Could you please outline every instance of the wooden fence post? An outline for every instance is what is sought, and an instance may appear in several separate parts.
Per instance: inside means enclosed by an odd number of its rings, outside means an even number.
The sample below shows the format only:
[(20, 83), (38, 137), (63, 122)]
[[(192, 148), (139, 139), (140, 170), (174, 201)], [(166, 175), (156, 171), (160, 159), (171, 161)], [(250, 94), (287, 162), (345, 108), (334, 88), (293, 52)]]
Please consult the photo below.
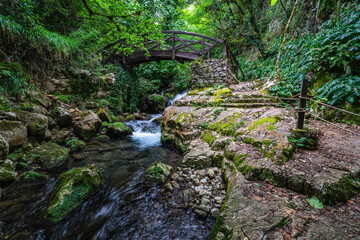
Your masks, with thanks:
[(176, 34), (172, 33), (172, 39), (171, 37), (172, 41), (172, 60), (175, 60), (176, 55), (175, 44), (175, 35)]
[(226, 59), (227, 57), (227, 41), (225, 37), (223, 45), (223, 59)]
[(303, 129), (304, 126), (305, 114), (306, 100), (307, 94), (308, 82), (307, 78), (303, 78), (302, 80), (300, 98), (299, 103), (298, 116), (297, 125), (297, 129)]

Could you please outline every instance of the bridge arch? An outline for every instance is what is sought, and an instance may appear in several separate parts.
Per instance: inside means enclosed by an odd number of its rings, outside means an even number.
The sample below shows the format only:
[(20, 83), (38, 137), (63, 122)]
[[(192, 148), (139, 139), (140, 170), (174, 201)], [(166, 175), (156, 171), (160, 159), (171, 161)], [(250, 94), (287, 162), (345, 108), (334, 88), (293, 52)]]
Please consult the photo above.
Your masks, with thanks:
[[(107, 62), (118, 62), (123, 65), (132, 66), (147, 62), (165, 60), (173, 60), (182, 62), (185, 61), (191, 61), (203, 58), (208, 59), (212, 58), (211, 51), (217, 46), (221, 46), (223, 50), (223, 58), (228, 58), (231, 68), (237, 77), (240, 66), (231, 50), (227, 41), (195, 33), (175, 30), (171, 31), (161, 31), (166, 37), (161, 40), (152, 40), (144, 36), (143, 44), (146, 49), (135, 47), (135, 51), (131, 54), (127, 55), (121, 50), (123, 46), (127, 46), (129, 45), (123, 38), (106, 46), (103, 50)], [(182, 36), (189, 36), (189, 38), (197, 38), (200, 40), (194, 40), (182, 38)]]

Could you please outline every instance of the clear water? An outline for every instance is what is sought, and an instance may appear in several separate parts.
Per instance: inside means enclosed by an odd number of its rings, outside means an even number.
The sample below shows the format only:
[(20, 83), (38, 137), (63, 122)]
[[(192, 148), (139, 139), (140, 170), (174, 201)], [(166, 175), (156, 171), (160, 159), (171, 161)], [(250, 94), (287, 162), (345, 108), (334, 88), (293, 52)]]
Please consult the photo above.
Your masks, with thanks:
[(145, 169), (155, 161), (161, 161), (175, 167), (180, 165), (182, 156), (170, 149), (162, 147), (160, 143), (160, 126), (153, 120), (162, 115), (152, 115), (152, 119), (147, 121), (132, 121), (127, 123), (134, 128), (134, 134), (126, 139), (107, 142), (90, 142), (82, 152), (74, 154), (67, 165), (67, 169), (86, 165), (93, 162), (100, 167), (106, 179), (104, 188), (98, 193), (91, 197), (82, 205), (57, 224), (51, 224), (44, 220), (43, 216), (49, 203), (50, 193), (56, 178), (61, 172), (54, 174), (52, 179), (45, 184), (28, 183), (14, 186), (5, 193), (0, 204), (0, 220), (4, 222), (0, 227), (0, 239), (82, 239), (86, 240), (119, 239), (205, 239), (214, 224), (213, 220), (199, 220), (190, 209), (183, 209), (175, 202), (171, 202), (160, 193), (160, 185), (145, 180), (143, 176)]

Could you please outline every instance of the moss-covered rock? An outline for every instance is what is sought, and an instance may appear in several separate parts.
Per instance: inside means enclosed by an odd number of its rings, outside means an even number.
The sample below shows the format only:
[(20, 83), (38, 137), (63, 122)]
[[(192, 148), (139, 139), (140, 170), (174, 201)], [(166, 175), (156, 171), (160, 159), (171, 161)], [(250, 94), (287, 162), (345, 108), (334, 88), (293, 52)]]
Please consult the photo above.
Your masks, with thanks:
[(48, 169), (60, 166), (60, 165), (64, 164), (67, 159), (69, 154), (67, 149), (63, 147), (56, 144), (56, 143), (55, 143), (50, 142), (43, 144), (31, 150), (28, 155), (31, 159), (32, 162), (38, 164), (44, 169)]
[(88, 140), (96, 135), (99, 131), (101, 127), (101, 121), (99, 117), (93, 112), (90, 110), (91, 111), (84, 112), (78, 117), (76, 119), (74, 125), (74, 131), (77, 136), (81, 139), (86, 140)]
[(109, 124), (107, 128), (106, 134), (111, 138), (119, 138), (132, 134), (132, 129), (125, 125), (125, 124), (121, 122), (117, 122), (115, 123)]
[(8, 142), (9, 146), (10, 149), (14, 149), (14, 148), (22, 146), (27, 140), (27, 129), (25, 125), (18, 121), (12, 121), (2, 120), (4, 121), (0, 121), (0, 135)]
[(0, 187), (5, 188), (3, 187), (7, 187), (10, 184), (15, 181), (17, 177), (17, 173), (13, 171), (10, 169), (4, 167), (0, 167)]
[(148, 97), (148, 107), (147, 111), (155, 113), (161, 112), (165, 107), (165, 101), (164, 96), (157, 94), (153, 94)]
[(43, 182), (49, 180), (49, 176), (48, 176), (44, 174), (39, 173), (31, 171), (25, 171), (27, 172), (23, 172), (17, 180), (19, 182), (29, 182), (38, 181)]
[(25, 123), (28, 129), (28, 134), (32, 136), (43, 137), (45, 136), (45, 133), (48, 128), (48, 118), (44, 115), (40, 113), (36, 113), (24, 111), (19, 111), (17, 112), (18, 118), (19, 120)]
[(85, 142), (77, 138), (72, 138), (74, 139), (71, 139), (66, 142), (66, 146), (70, 148), (72, 152), (73, 151), (74, 152), (82, 150), (84, 147), (85, 149), (86, 144)]
[(313, 150), (317, 149), (319, 140), (319, 131), (314, 129), (293, 129), (293, 131), (292, 131), (294, 135), (293, 143), (298, 147), (307, 149), (312, 150)]
[(5, 160), (7, 158), (9, 151), (9, 145), (7, 141), (0, 135), (0, 160)]
[(61, 220), (68, 214), (80, 205), (92, 195), (98, 192), (102, 187), (104, 182), (104, 178), (102, 174), (97, 166), (92, 164), (85, 167), (75, 168), (68, 171), (60, 175), (57, 179), (54, 187), (51, 194), (51, 200), (48, 208), (45, 214), (44, 218), (52, 222), (57, 222)]
[(209, 126), (210, 129), (216, 131), (216, 132), (226, 136), (231, 136), (235, 134), (236, 130), (244, 124), (241, 118), (241, 114), (239, 113), (234, 113), (234, 114), (224, 118), (214, 123)]
[(100, 108), (97, 113), (97, 114), (99, 117), (101, 121), (110, 122), (111, 122), (111, 120), (108, 114), (104, 109)]
[(173, 169), (172, 167), (163, 163), (159, 162), (154, 162), (145, 172), (145, 177), (150, 179), (164, 183), (166, 178), (172, 173)]

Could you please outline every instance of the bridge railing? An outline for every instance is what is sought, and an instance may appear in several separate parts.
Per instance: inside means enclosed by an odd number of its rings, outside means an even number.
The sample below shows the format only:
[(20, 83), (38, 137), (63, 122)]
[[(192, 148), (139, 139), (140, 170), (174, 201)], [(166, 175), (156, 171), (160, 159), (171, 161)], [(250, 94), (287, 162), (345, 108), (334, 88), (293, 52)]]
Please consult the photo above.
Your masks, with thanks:
[[(244, 75), (239, 64), (231, 50), (229, 43), (225, 40), (218, 39), (200, 34), (182, 31), (161, 31), (166, 37), (161, 40), (154, 40), (148, 39), (147, 35), (144, 36), (144, 41), (137, 45), (143, 47), (136, 47), (135, 45), (126, 43), (124, 39), (119, 40), (106, 46), (103, 50), (108, 51), (106, 52), (107, 60), (111, 60), (115, 59), (125, 65), (134, 65), (143, 62), (166, 59), (169, 60), (175, 60), (182, 61), (200, 59), (200, 58), (207, 59), (211, 59), (213, 50), (218, 46), (223, 46), (223, 58), (229, 59), (231, 69), (237, 78), (239, 70), (240, 70), (244, 79)], [(130, 54), (126, 54), (123, 49), (130, 46), (136, 50)], [(191, 39), (185, 39), (184, 36), (185, 36)]]

